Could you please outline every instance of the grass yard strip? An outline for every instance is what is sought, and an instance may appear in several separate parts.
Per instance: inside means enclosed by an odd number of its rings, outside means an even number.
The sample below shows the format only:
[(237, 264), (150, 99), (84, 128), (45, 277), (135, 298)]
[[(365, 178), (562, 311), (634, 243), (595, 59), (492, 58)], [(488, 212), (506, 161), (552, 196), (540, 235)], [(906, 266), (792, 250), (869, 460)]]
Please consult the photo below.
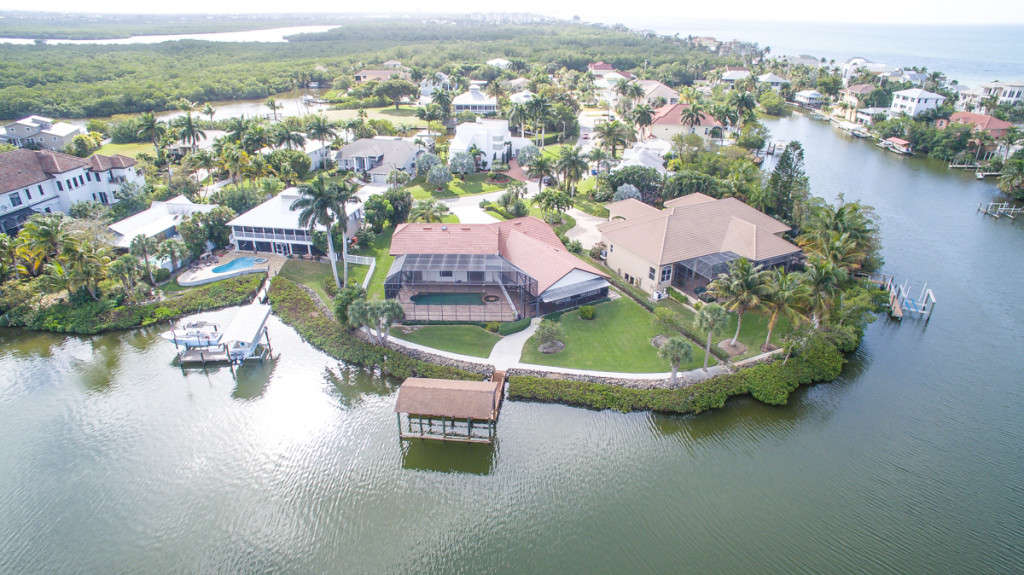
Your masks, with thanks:
[(390, 247), (394, 228), (388, 228), (375, 236), (372, 246), (368, 248), (357, 248), (351, 251), (352, 254), (369, 257), (375, 257), (376, 265), (373, 276), (367, 288), (368, 297), (384, 298), (384, 283), (388, 272), (394, 260), (393, 256), (389, 255)]
[(501, 337), (477, 326), (465, 325), (443, 325), (435, 326), (430, 325), (417, 327), (409, 333), (403, 333), (400, 328), (393, 328), (392, 336), (400, 339), (440, 350), (466, 355), (485, 358), (489, 356), (492, 349)]
[[(539, 342), (535, 337), (530, 339), (524, 347), (521, 361), (525, 363), (580, 369), (633, 373), (670, 372), (670, 364), (658, 356), (658, 351), (650, 342), (658, 333), (652, 325), (652, 315), (629, 298), (621, 297), (613, 301), (596, 305), (596, 318), (588, 321), (580, 319), (576, 310), (562, 314), (560, 322), (564, 335), (565, 349), (558, 354), (544, 354), (538, 351)], [(704, 353), (698, 346), (694, 346), (693, 361), (679, 367), (683, 371), (702, 366)]]
[(372, 345), (352, 335), (333, 318), (325, 316), (314, 303), (311, 297), (295, 283), (279, 275), (272, 279), (269, 297), (274, 312), (285, 323), (295, 329), (306, 342), (335, 358), (350, 364), (368, 367), (377, 366), (386, 374), (402, 379), (413, 376), (446, 379), (479, 380), (479, 374), (449, 366), (440, 366), (413, 359), (397, 351)]
[(102, 146), (93, 153), (106, 156), (118, 154), (133, 158), (140, 153), (146, 153), (151, 155), (155, 153), (153, 145), (148, 143), (131, 143), (119, 144), (109, 143)]
[(477, 195), (503, 190), (507, 187), (507, 182), (502, 184), (495, 184), (487, 182), (488, 174), (487, 172), (468, 175), (464, 181), (457, 177), (447, 184), (445, 189), (438, 191), (425, 182), (423, 178), (417, 178), (411, 182), (407, 189), (409, 190), (415, 200), (420, 200), (432, 198), (438, 199)]

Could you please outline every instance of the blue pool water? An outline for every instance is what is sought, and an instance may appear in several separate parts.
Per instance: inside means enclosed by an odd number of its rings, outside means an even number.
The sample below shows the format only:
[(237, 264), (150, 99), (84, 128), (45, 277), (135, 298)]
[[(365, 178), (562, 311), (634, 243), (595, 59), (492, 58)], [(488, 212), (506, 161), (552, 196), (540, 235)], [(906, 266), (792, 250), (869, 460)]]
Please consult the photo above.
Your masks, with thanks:
[(214, 273), (228, 273), (242, 270), (254, 267), (257, 264), (261, 264), (267, 262), (266, 258), (249, 257), (247, 256), (238, 258), (226, 264), (215, 267), (211, 271)]

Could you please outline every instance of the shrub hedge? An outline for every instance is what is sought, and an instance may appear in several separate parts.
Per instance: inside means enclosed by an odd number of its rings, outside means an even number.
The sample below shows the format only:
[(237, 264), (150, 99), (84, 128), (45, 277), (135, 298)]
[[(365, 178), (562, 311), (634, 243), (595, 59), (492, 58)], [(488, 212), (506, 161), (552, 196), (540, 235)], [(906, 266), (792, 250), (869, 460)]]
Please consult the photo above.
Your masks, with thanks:
[(532, 318), (526, 317), (519, 320), (511, 322), (505, 322), (499, 325), (498, 332), (500, 335), (505, 336), (520, 332), (527, 328), (530, 324)]
[(809, 341), (801, 355), (790, 358), (785, 364), (781, 361), (756, 366), (716, 377), (679, 389), (633, 389), (614, 385), (524, 376), (514, 376), (509, 379), (509, 397), (513, 399), (560, 403), (597, 409), (613, 409), (621, 411), (634, 411), (647, 410), (679, 414), (698, 413), (723, 406), (730, 397), (749, 394), (766, 404), (782, 405), (787, 402), (789, 394), (801, 385), (833, 380), (839, 376), (844, 360), (842, 353), (822, 335)]
[(308, 294), (292, 281), (278, 276), (272, 279), (269, 295), (273, 311), (287, 324), (294, 328), (308, 343), (335, 358), (350, 364), (380, 368), (382, 372), (402, 379), (415, 376), (433, 378), (475, 380), (480, 378), (479, 374), (448, 366), (440, 366), (413, 359), (397, 351), (372, 345), (354, 336), (333, 319), (325, 316), (315, 304)]
[(162, 301), (138, 305), (118, 305), (118, 301), (112, 298), (104, 298), (97, 302), (89, 300), (83, 303), (58, 303), (42, 309), (32, 310), (27, 305), (10, 311), (7, 317), (9, 325), (44, 331), (65, 333), (92, 334), (149, 325), (199, 312), (247, 303), (254, 297), (264, 278), (264, 274), (250, 274), (194, 288)]

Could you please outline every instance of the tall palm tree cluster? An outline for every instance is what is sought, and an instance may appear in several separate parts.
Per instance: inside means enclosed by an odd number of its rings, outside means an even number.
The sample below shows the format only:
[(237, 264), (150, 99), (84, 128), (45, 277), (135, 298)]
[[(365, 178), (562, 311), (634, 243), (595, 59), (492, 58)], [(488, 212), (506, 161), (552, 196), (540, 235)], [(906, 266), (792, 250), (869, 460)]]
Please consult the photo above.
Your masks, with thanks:
[(760, 310), (769, 316), (768, 333), (762, 349), (768, 349), (776, 322), (783, 316), (795, 324), (808, 320), (815, 329), (820, 329), (824, 320), (841, 325), (845, 317), (830, 317), (844, 298), (847, 290), (858, 283), (854, 274), (862, 270), (872, 270), (877, 264), (878, 236), (870, 210), (856, 203), (846, 203), (836, 208), (824, 206), (815, 209), (797, 242), (805, 251), (807, 259), (803, 272), (788, 271), (782, 268), (766, 270), (743, 258), (731, 262), (728, 269), (709, 284), (708, 292), (728, 310), (737, 313), (737, 327), (730, 344), (736, 347), (745, 311)]
[(48, 292), (65, 293), (69, 298), (79, 291), (86, 293), (92, 300), (99, 301), (104, 280), (114, 280), (128, 300), (132, 300), (149, 293), (156, 282), (152, 259), (159, 257), (171, 261), (174, 266), (186, 255), (186, 249), (182, 241), (172, 239), (159, 242), (154, 238), (140, 236), (135, 238), (128, 253), (118, 255), (109, 242), (85, 229), (74, 228), (72, 219), (60, 213), (34, 215), (28, 220), (15, 238), (0, 234), (0, 282), (39, 280), (34, 284)]

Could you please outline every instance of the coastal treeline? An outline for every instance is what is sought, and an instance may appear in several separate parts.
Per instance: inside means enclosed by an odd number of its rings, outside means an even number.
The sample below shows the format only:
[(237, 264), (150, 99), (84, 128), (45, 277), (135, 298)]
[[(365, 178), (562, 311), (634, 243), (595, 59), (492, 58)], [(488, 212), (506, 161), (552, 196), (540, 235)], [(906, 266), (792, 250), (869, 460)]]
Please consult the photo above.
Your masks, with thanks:
[(96, 117), (172, 109), (180, 98), (195, 102), (262, 98), (316, 81), (323, 87), (366, 66), (396, 58), (409, 67), (435, 69), (452, 62), (466, 78), (485, 73), (487, 59), (507, 57), (515, 66), (540, 65), (553, 71), (565, 68), (583, 72), (589, 62), (603, 59), (620, 69), (645, 69), (650, 77), (668, 80), (671, 85), (688, 84), (719, 65), (739, 61), (689, 49), (682, 40), (584, 24), (489, 25), (467, 21), (442, 25), (437, 23), (354, 21), (327, 33), (298, 35), (287, 43), (218, 43), (199, 41), (182, 41), (143, 45), (0, 45), (0, 120), (39, 114), (60, 117)]

